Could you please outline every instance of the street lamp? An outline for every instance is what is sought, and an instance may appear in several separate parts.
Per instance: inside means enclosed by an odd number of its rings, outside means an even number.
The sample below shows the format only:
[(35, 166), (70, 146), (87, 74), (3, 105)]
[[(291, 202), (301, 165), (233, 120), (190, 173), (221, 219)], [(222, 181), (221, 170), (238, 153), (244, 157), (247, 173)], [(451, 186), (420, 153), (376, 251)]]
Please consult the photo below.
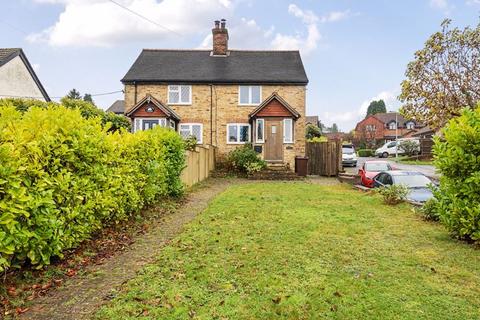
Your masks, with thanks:
[(399, 113), (395, 112), (395, 132), (396, 148), (395, 147), (396, 155), (396, 161), (398, 161), (398, 121), (397, 116), (398, 118), (398, 114)]

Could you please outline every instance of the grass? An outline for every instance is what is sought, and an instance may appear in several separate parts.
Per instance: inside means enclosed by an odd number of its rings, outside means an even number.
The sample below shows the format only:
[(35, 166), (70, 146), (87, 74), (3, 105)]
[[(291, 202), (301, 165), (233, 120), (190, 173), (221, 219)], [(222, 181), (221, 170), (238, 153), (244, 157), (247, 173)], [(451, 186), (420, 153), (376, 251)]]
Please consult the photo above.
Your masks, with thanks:
[(426, 160), (416, 159), (412, 159), (412, 157), (404, 156), (402, 157), (400, 157), (396, 160), (394, 160), (398, 163), (410, 165), (434, 165), (433, 162), (433, 160)]
[(142, 273), (125, 285), (116, 298), (100, 309), (95, 317), (99, 319), (189, 319), (408, 319), (478, 319), (480, 307), (480, 252), (472, 246), (451, 239), (440, 225), (423, 221), (405, 204), (395, 207), (384, 206), (378, 196), (361, 193), (343, 185), (323, 186), (304, 183), (256, 183), (232, 187), (212, 201), (208, 208), (163, 250), (156, 263), (145, 268)]

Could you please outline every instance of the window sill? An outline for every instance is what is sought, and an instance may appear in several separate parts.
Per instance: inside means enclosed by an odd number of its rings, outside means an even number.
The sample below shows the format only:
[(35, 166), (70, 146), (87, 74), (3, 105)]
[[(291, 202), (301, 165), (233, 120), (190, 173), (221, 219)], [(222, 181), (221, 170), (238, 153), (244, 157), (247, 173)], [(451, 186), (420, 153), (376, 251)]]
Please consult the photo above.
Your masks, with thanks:
[(227, 142), (227, 145), (240, 145), (248, 143), (251, 143), (249, 142)]
[(239, 102), (238, 107), (256, 107), (260, 105), (258, 104), (240, 104)]
[(190, 106), (193, 104), (191, 103), (167, 103), (167, 105), (178, 106)]

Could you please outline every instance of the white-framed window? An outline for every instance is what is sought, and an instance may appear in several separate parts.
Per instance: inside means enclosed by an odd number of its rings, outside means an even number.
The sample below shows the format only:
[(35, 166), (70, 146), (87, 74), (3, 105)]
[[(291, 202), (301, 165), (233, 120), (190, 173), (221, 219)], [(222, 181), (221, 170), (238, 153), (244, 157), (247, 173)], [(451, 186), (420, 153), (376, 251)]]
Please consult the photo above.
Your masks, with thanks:
[(366, 125), (366, 131), (372, 132), (370, 131), (376, 131), (376, 126), (374, 125)]
[(167, 126), (167, 122), (166, 118), (135, 118), (133, 124), (133, 132), (135, 132), (143, 130), (147, 130), (153, 128), (158, 125), (165, 127)]
[(246, 86), (240, 85), (239, 88), (238, 101), (239, 105), (259, 105), (261, 101), (261, 86)]
[(256, 119), (256, 125), (255, 129), (256, 139), (256, 143), (264, 143), (264, 119)]
[(283, 120), (283, 125), (284, 143), (293, 143), (293, 120), (288, 118)]
[(388, 126), (390, 130), (394, 130), (398, 127), (397, 126), (396, 122), (392, 122), (394, 121), (390, 122)]
[(247, 142), (250, 142), (250, 125), (247, 123), (229, 123), (231, 124), (227, 124), (227, 144), (243, 144)]
[(199, 123), (181, 123), (179, 126), (179, 132), (182, 137), (186, 139), (186, 138), (193, 136), (197, 139), (197, 144), (202, 144), (203, 142), (203, 124)]
[(192, 96), (192, 87), (189, 85), (169, 85), (168, 88), (168, 104), (189, 105), (191, 104)]
[(406, 128), (410, 130), (414, 129), (415, 127), (415, 123), (412, 121), (410, 121), (406, 123)]

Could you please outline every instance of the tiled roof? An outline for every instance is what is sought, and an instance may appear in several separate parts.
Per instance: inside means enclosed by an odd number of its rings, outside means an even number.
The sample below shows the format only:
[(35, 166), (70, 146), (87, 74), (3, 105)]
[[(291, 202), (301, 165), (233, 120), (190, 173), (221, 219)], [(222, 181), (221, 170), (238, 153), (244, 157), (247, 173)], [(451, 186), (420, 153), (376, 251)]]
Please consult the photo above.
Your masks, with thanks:
[(118, 114), (123, 114), (125, 111), (125, 101), (123, 100), (117, 100), (105, 111), (110, 112), (112, 112)]
[(0, 66), (7, 62), (12, 58), (10, 57), (20, 54), (21, 50), (20, 48), (0, 48)]
[(211, 56), (211, 50), (162, 50), (144, 49), (122, 80), (123, 83), (142, 82), (199, 83), (238, 84), (242, 83), (251, 84), (269, 83), (274, 84), (297, 84), (306, 85), (308, 82), (299, 51), (254, 51), (230, 50), (228, 56)]
[(306, 116), (306, 123), (315, 124), (313, 125), (318, 125), (319, 117), (317, 116)]

